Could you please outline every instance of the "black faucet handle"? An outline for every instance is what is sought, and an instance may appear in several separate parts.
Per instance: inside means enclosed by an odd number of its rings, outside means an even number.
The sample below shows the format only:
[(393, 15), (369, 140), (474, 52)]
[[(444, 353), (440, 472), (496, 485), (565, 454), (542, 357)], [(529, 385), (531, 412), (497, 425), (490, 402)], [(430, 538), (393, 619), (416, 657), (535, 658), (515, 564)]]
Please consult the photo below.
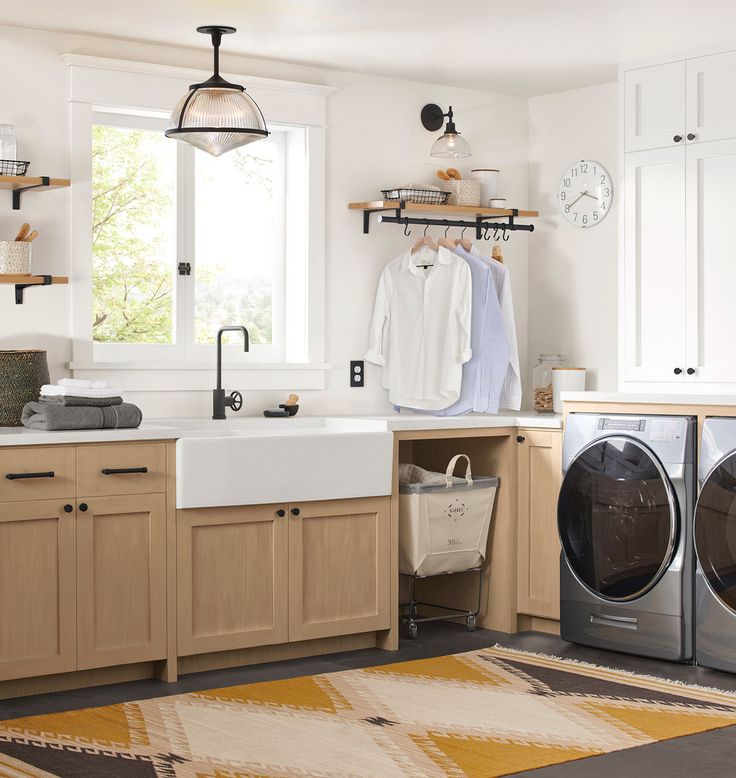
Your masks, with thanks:
[(233, 391), (226, 400), (226, 404), (234, 411), (240, 411), (243, 406), (243, 399), (242, 394), (238, 391)]

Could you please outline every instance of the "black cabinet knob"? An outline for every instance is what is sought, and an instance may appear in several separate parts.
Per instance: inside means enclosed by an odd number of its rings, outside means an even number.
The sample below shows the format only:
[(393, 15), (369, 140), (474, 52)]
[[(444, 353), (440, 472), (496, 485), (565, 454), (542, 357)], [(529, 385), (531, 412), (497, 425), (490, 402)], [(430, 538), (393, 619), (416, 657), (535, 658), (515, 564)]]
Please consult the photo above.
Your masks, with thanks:
[(299, 516), (300, 514), (300, 509), (295, 507), (291, 509), (291, 512), (293, 516)]
[(282, 518), (286, 515), (286, 511), (283, 509), (279, 509), (276, 511), (276, 515), (281, 518)]
[(521, 443), (525, 442), (525, 436), (521, 435), (517, 435), (516, 437), (516, 441), (517, 443)]
[(679, 375), (683, 372), (681, 367), (676, 367), (673, 372), (674, 372), (675, 375)]
[(73, 505), (69, 504), (65, 504), (63, 510), (67, 513), (71, 513), (73, 510)]
[(691, 367), (686, 369), (686, 371), (688, 375), (692, 375), (695, 374), (696, 370), (693, 368)]
[(79, 508), (80, 511), (82, 512), (86, 512), (88, 509), (88, 505), (85, 503), (80, 503)]
[(681, 135), (675, 135), (673, 138), (674, 142), (677, 143), (681, 142), (683, 138), (682, 137)]
[(687, 137), (687, 140), (691, 141), (695, 139), (696, 137), (697, 136), (693, 133), (688, 133), (686, 137)]

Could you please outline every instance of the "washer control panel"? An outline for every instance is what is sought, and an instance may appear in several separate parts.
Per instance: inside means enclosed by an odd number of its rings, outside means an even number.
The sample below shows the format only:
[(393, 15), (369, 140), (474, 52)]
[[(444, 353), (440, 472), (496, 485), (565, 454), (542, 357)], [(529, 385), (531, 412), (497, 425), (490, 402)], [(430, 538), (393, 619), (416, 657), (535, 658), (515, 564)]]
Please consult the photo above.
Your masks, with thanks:
[(619, 417), (603, 417), (599, 419), (598, 426), (598, 430), (621, 431), (634, 431), (643, 432), (646, 428), (647, 420), (642, 419)]

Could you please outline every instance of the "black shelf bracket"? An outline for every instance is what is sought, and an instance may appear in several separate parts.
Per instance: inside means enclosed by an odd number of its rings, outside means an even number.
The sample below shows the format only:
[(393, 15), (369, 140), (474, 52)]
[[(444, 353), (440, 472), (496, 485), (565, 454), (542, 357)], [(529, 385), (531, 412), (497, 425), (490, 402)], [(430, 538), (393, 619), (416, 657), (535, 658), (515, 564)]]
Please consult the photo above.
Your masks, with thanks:
[(15, 303), (18, 305), (23, 304), (24, 300), (24, 290), (31, 287), (38, 286), (46, 286), (52, 284), (52, 275), (43, 275), (38, 277), (43, 279), (41, 284), (36, 283), (32, 284), (24, 284), (20, 283), (15, 285)]
[(42, 187), (48, 187), (50, 184), (50, 177), (46, 176), (41, 177), (41, 183), (31, 185), (23, 187), (16, 188), (12, 190), (12, 210), (20, 210), (21, 202), (21, 195), (23, 192)]

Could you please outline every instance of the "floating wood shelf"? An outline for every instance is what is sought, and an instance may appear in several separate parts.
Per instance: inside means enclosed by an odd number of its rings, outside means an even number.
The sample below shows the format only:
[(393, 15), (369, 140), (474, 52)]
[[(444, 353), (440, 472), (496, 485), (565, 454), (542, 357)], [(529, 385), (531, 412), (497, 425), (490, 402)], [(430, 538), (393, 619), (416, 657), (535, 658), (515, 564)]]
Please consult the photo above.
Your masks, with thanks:
[(46, 190), (70, 187), (70, 179), (52, 178), (45, 176), (38, 177), (18, 176), (0, 176), (0, 189), (8, 190), (12, 190), (12, 206), (13, 210), (19, 210), (20, 206), (21, 196), (23, 192), (36, 189)]
[[(406, 228), (411, 224), (434, 226), (473, 228), (478, 239), (486, 231), (490, 229), (507, 231), (533, 231), (533, 225), (520, 225), (515, 223), (515, 218), (534, 218), (539, 216), (539, 212), (532, 210), (508, 209), (447, 205), (430, 205), (401, 201), (382, 201), (353, 202), (348, 204), (349, 209), (363, 211), (363, 233), (368, 234), (370, 225), (370, 215), (377, 212), (394, 211), (394, 215), (377, 217), (381, 222), (403, 224)], [(492, 219), (508, 219), (503, 223), (493, 222)], [(406, 214), (429, 214), (428, 218)], [(463, 220), (463, 216), (472, 218)]]
[(68, 284), (68, 277), (61, 276), (39, 275), (7, 274), (0, 274), (0, 284), (15, 284), (15, 300), (16, 304), (23, 304), (24, 298), (23, 294), (25, 289), (33, 286), (45, 286), (55, 284)]

